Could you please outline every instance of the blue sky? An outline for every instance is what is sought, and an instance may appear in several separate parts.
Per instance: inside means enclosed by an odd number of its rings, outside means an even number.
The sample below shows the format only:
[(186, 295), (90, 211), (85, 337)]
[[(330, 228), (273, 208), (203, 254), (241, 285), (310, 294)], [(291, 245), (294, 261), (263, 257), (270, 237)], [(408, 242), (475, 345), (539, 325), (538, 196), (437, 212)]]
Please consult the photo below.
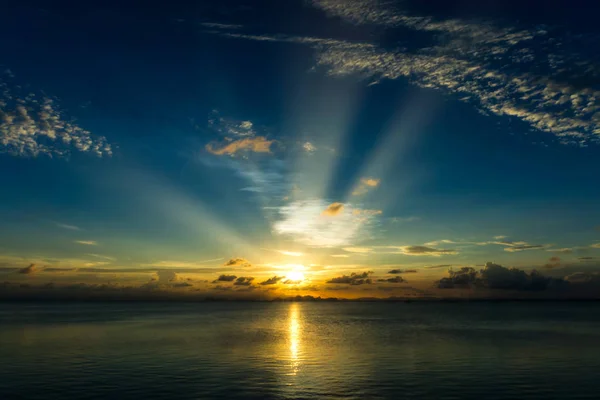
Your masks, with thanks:
[[(317, 0), (292, 2), (169, 3), (154, 7), (90, 2), (74, 5), (27, 2), (9, 7), (0, 18), (0, 167), (4, 170), (0, 203), (0, 260), (5, 287), (24, 295), (78, 285), (91, 292), (111, 290), (182, 295), (218, 293), (267, 296), (297, 294), (358, 297), (417, 296), (595, 296), (600, 269), (600, 185), (596, 184), (600, 163), (600, 59), (596, 51), (600, 35), (590, 16), (599, 10), (590, 5), (527, 2), (480, 5), (474, 2), (350, 1)], [(542, 291), (514, 281), (521, 271), (531, 283), (533, 269), (547, 277)], [(463, 267), (478, 273), (465, 283), (454, 275)]]

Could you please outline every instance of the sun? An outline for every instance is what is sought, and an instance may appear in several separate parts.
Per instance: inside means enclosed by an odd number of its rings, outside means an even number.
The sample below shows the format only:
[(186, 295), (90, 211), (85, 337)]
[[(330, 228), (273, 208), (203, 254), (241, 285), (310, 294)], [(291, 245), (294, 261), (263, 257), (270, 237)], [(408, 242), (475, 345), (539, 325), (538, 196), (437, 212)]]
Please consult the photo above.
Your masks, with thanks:
[(305, 278), (304, 274), (300, 271), (291, 271), (287, 273), (286, 278), (287, 280), (296, 282), (303, 281)]

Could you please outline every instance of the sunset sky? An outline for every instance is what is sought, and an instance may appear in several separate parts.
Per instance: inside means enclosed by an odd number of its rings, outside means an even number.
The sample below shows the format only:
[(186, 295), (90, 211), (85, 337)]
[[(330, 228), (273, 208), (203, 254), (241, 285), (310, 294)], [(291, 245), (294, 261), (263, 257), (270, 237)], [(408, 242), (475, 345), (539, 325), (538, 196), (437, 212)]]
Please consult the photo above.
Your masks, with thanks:
[(0, 268), (0, 297), (13, 297), (272, 298), (302, 295), (345, 298), (372, 297), (468, 297), (535, 298), (600, 297), (600, 31), (595, 20), (600, 9), (542, 8), (523, 9), (517, 1), (490, 8), (473, 1), (308, 1), (226, 1), (214, 2), (166, 2), (159, 8), (120, 6), (118, 2), (81, 2), (78, 6), (30, 1), (15, 3), (0, 14)]

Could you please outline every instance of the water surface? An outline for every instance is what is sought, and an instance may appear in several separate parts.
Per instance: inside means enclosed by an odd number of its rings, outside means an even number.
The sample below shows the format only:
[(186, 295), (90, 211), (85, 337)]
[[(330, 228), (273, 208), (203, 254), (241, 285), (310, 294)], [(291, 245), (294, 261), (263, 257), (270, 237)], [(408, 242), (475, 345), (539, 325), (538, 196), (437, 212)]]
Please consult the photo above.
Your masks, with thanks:
[(58, 398), (91, 399), (119, 398), (124, 399), (238, 399), (397, 399), (408, 398), (465, 399), (597, 399), (600, 388), (600, 303), (473, 303), (469, 304), (419, 303), (201, 303), (194, 304), (130, 303), (1, 303), (0, 308), (0, 399), (49, 399)]

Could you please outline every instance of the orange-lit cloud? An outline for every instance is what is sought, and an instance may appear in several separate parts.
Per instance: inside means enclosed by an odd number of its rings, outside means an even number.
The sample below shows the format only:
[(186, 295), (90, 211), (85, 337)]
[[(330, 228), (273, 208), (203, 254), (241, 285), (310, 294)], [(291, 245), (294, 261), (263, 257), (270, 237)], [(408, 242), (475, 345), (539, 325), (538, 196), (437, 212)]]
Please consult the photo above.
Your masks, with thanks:
[(234, 155), (241, 151), (249, 151), (257, 153), (271, 153), (271, 146), (274, 142), (274, 140), (269, 140), (263, 136), (257, 136), (255, 137), (250, 137), (232, 141), (221, 147), (219, 147), (211, 143), (207, 144), (205, 148), (209, 153), (217, 155)]
[(353, 190), (352, 195), (359, 196), (359, 195), (363, 195), (370, 191), (370, 190), (375, 188), (379, 186), (380, 182), (380, 179), (369, 177), (364, 177), (366, 178), (361, 178), (360, 181), (359, 185)]
[(82, 240), (78, 240), (74, 242), (79, 244), (86, 245), (92, 245), (94, 246), (98, 244), (96, 241), (88, 241)]
[(325, 216), (336, 216), (342, 213), (344, 208), (344, 203), (335, 202), (331, 204), (322, 212), (321, 216), (322, 215)]

